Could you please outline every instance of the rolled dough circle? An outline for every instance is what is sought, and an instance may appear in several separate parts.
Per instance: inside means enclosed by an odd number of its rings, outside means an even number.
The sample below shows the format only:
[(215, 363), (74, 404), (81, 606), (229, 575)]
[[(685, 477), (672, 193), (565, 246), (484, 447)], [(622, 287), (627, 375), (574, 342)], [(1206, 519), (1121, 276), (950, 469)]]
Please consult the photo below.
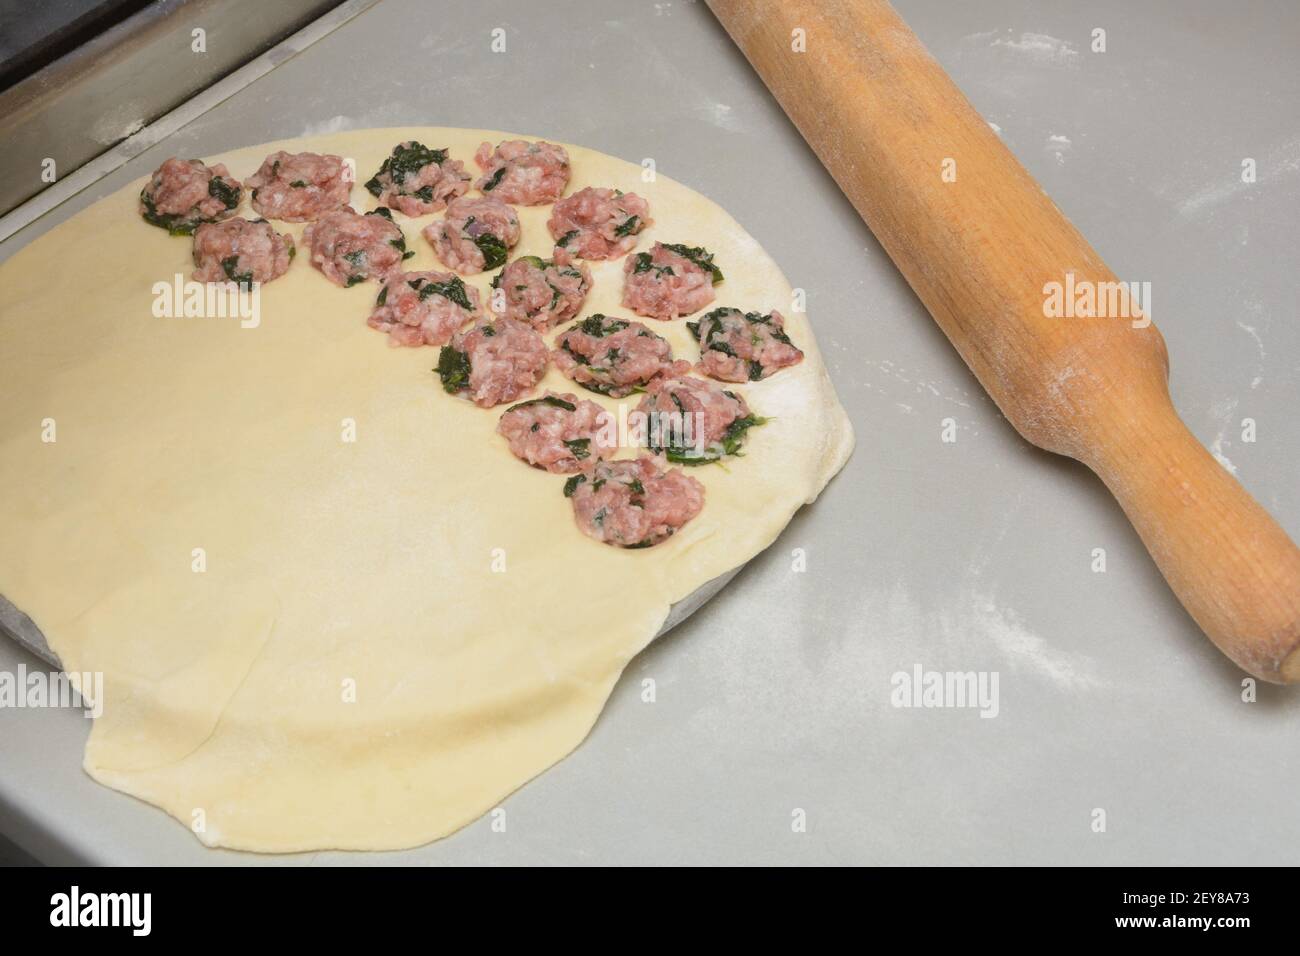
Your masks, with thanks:
[[(623, 551), (596, 543), (577, 530), (559, 478), (522, 465), (494, 432), (498, 414), (446, 395), (432, 373), (436, 349), (394, 349), (364, 323), (378, 285), (337, 288), (309, 266), (302, 249), (289, 273), (261, 289), (260, 323), (247, 329), (235, 318), (155, 317), (155, 285), (188, 276), (190, 242), (143, 223), (135, 209), (142, 179), (103, 199), (25, 247), (0, 268), (0, 469), (0, 592), (34, 619), (69, 673), (103, 673), (103, 709), (86, 744), (85, 769), (95, 780), (163, 808), (209, 845), (267, 852), (405, 848), (441, 837), (469, 823), (575, 748), (588, 733), (623, 668), (659, 631), (673, 605), (768, 547), (800, 506), (813, 500), (850, 454), (853, 433), (833, 390), (806, 315), (791, 309), (792, 287), (757, 242), (713, 202), (661, 174), (648, 181), (639, 165), (571, 145), (572, 191), (588, 185), (618, 187), (648, 198), (654, 222), (636, 248), (661, 240), (706, 246), (725, 273), (716, 304), (781, 313), (806, 360), (741, 390), (767, 424), (750, 432), (745, 457), (691, 471), (708, 489), (705, 510), (677, 535), (651, 550)], [(471, 170), (475, 147), (516, 135), (475, 129), (406, 128), (362, 130), (248, 147), (205, 158), (244, 179), (274, 150), (332, 152), (352, 159), (362, 183), (400, 140), (447, 148)], [(623, 261), (590, 263), (596, 282), (582, 313), (629, 314), (619, 306)], [(549, 206), (518, 208), (524, 236), (511, 255), (550, 255)], [(442, 213), (412, 219), (396, 215), (414, 255), (406, 270), (440, 269), (419, 232)], [(699, 356), (684, 323), (652, 323), (682, 358)], [(351, 200), (361, 212), (377, 205), (359, 184)], [(552, 368), (541, 386), (576, 391)], [(488, 299), (490, 273), (466, 279)], [(274, 223), (300, 241), (302, 224)], [(582, 393), (612, 409), (618, 401)]]

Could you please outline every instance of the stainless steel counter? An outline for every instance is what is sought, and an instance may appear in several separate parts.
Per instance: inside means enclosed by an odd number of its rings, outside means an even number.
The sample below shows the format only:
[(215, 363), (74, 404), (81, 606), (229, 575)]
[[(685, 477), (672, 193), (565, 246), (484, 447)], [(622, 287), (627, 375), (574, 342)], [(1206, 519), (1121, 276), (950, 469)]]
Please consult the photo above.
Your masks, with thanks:
[[(729, 208), (801, 288), (860, 445), (842, 476), (712, 602), (633, 662), (585, 746), (508, 800), (505, 834), (481, 822), (444, 841), (403, 854), (314, 854), (311, 862), (1295, 863), (1300, 850), (1299, 693), (1261, 685), (1255, 703), (1242, 702), (1242, 676), (1208, 644), (1171, 595), (1114, 503), (1086, 469), (1030, 448), (1009, 428), (701, 2), (424, 3), (384, 0), (197, 118), (0, 247), (1, 255), (172, 154), (201, 155), (242, 144), (337, 129), (406, 124), (486, 126), (581, 143), (633, 160), (645, 158)], [(993, 0), (896, 0), (900, 10), (974, 103), (1122, 278), (1153, 283), (1155, 318), (1170, 345), (1174, 399), (1191, 426), (1295, 537), (1300, 534), (1300, 323), (1296, 245), (1300, 206), (1300, 75), (1294, 68), (1300, 8), (1285, 2)], [(68, 711), (0, 710), (0, 830), (38, 856), (56, 861), (272, 864), (282, 860), (207, 850), (158, 811), (94, 784), (79, 771), (87, 720)], [(999, 673), (998, 713), (893, 706), (893, 677), (916, 668)], [(641, 703), (642, 678), (656, 678), (657, 703)], [(3, 644), (0, 668), (16, 667), (22, 652)], [(1241, 183), (1242, 159), (1256, 160), (1258, 182)], [(1258, 441), (1241, 441), (1241, 419), (1255, 419)], [(505, 29), (506, 53), (491, 53), (492, 29)], [(957, 442), (940, 441), (944, 418), (955, 420)], [(1106, 52), (1091, 52), (1093, 29), (1106, 30)], [(807, 571), (791, 571), (794, 548), (806, 549)], [(1106, 572), (1093, 572), (1095, 548), (1105, 548)]]

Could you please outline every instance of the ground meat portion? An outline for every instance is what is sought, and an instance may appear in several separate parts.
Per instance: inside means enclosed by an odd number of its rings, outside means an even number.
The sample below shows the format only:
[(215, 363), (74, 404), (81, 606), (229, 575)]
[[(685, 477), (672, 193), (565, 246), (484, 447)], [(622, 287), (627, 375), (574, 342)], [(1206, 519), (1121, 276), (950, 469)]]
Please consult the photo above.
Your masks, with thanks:
[(184, 160), (172, 158), (165, 161), (154, 173), (141, 192), (139, 208), (142, 216), (147, 222), (168, 230), (173, 235), (190, 235), (200, 224), (215, 222), (229, 217), (240, 204), (242, 192), (239, 182), (232, 177), (224, 165), (207, 166), (200, 159)]
[(617, 425), (613, 415), (590, 400), (581, 400), (571, 393), (558, 394), (548, 390), (545, 395), (513, 406), (502, 415), (497, 427), (497, 432), (506, 438), (511, 452), (528, 464), (552, 473), (574, 473), (617, 449)]
[(561, 146), (541, 141), (508, 140), (501, 143), (494, 150), (489, 142), (481, 143), (474, 160), (484, 173), (475, 184), (476, 188), (506, 203), (521, 205), (538, 205), (555, 202), (562, 194), (570, 179), (570, 163), (567, 151)]
[(576, 316), (592, 285), (592, 274), (585, 264), (575, 265), (565, 250), (557, 248), (553, 260), (544, 260), (535, 256), (523, 256), (510, 263), (492, 282), (492, 288), (499, 293), (504, 316), (528, 323), (539, 331), (545, 331)]
[(304, 230), (303, 241), (309, 250), (311, 264), (337, 285), (349, 287), (371, 278), (382, 280), (412, 254), (406, 250), (404, 236), (385, 208), (361, 216), (350, 207), (346, 206), (327, 214)]
[(479, 307), (479, 293), (453, 274), (436, 272), (394, 272), (386, 278), (378, 295), (375, 307), (366, 322), (370, 327), (387, 333), (392, 346), (443, 346), (449, 342), (454, 333), (475, 317)]
[(292, 235), (276, 233), (266, 220), (250, 221), (241, 217), (217, 223), (204, 223), (194, 233), (193, 258), (196, 268), (191, 277), (200, 282), (235, 282), (244, 286), (272, 281), (285, 273), (296, 253)]
[(639, 314), (663, 320), (670, 320), (699, 310), (714, 300), (713, 286), (722, 281), (724, 275), (713, 263), (713, 256), (702, 248), (656, 242), (649, 252), (642, 252), (626, 260), (624, 268), (625, 276), (622, 304)]
[(731, 382), (756, 381), (770, 376), (780, 369), (797, 364), (803, 359), (803, 352), (793, 345), (783, 328), (783, 317), (777, 310), (764, 314), (755, 312), (743, 313), (734, 308), (720, 308), (707, 313), (697, 322), (687, 322), (688, 327), (699, 342), (701, 351), (700, 370), (714, 379)]
[(520, 225), (516, 212), (497, 198), (460, 198), (450, 202), (444, 219), (427, 225), (422, 233), (433, 247), (435, 255), (443, 265), (463, 275), (475, 274), (504, 265), (510, 248), (519, 241)]
[(673, 359), (669, 343), (639, 322), (613, 318), (597, 313), (572, 326), (558, 338), (552, 359), (562, 374), (588, 390), (616, 398), (628, 395), (661, 376), (682, 375), (689, 371), (690, 363)]
[(547, 225), (557, 245), (576, 257), (596, 260), (613, 259), (624, 255), (636, 246), (638, 234), (652, 223), (648, 202), (635, 194), (604, 188), (587, 187), (556, 203)]
[(623, 548), (643, 548), (652, 546), (669, 537), (701, 512), (704, 502), (704, 489), (700, 482), (677, 469), (663, 469), (659, 459), (644, 454), (635, 460), (600, 461), (566, 481), (563, 493), (570, 498), (579, 529), (598, 541)]
[(453, 394), (464, 391), (476, 405), (487, 407), (514, 400), (535, 386), (545, 373), (548, 356), (546, 345), (540, 334), (526, 324), (509, 319), (483, 320), (452, 337), (451, 343), (441, 350), (437, 370), (445, 390)]
[(341, 157), (307, 152), (292, 154), (278, 150), (266, 158), (257, 172), (243, 184), (251, 190), (252, 205), (259, 214), (267, 218), (296, 222), (314, 221), (348, 203), (355, 175)]
[(469, 188), (471, 176), (465, 172), (463, 162), (450, 158), (448, 149), (431, 149), (416, 141), (407, 141), (397, 145), (383, 162), (378, 172), (365, 184), (365, 188), (382, 203), (412, 217), (428, 214), (444, 209), (450, 201), (462, 196)]
[(652, 383), (635, 411), (636, 419), (629, 417), (629, 425), (642, 430), (647, 447), (676, 463), (690, 465), (705, 464), (739, 454), (748, 429), (764, 423), (765, 419), (755, 417), (742, 397), (705, 379), (689, 377), (659, 379)]

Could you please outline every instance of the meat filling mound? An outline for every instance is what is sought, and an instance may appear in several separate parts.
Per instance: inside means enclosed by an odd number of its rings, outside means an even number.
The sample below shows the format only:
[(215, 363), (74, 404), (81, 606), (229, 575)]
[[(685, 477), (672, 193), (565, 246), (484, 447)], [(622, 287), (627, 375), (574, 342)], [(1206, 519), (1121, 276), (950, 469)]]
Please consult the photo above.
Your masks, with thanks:
[(507, 317), (528, 323), (539, 331), (545, 331), (576, 316), (592, 285), (591, 272), (585, 264), (575, 264), (564, 250), (557, 249), (552, 260), (544, 260), (536, 256), (523, 256), (511, 262), (492, 281), (494, 309)]
[(509, 140), (500, 143), (494, 150), (489, 142), (481, 143), (474, 160), (484, 173), (475, 184), (476, 188), (506, 203), (521, 205), (539, 205), (555, 202), (562, 194), (568, 183), (570, 175), (569, 155), (564, 147), (542, 141)]
[(370, 279), (383, 280), (413, 254), (406, 249), (404, 236), (385, 207), (363, 215), (346, 206), (326, 214), (304, 230), (303, 241), (309, 250), (311, 264), (337, 285), (349, 287)]
[(511, 452), (526, 464), (557, 474), (574, 473), (604, 457), (617, 447), (616, 423), (612, 414), (590, 400), (580, 399), (570, 393), (558, 394), (548, 390), (543, 396), (511, 406), (501, 417), (496, 430), (506, 439)]
[(455, 334), (449, 345), (442, 348), (436, 370), (446, 391), (452, 394), (464, 392), (477, 406), (486, 407), (513, 401), (536, 386), (546, 371), (548, 355), (546, 345), (540, 334), (526, 324), (504, 318), (493, 321), (481, 320), (467, 330)]
[(278, 150), (266, 158), (257, 172), (243, 184), (250, 189), (253, 208), (263, 217), (285, 221), (302, 222), (315, 220), (348, 204), (354, 179), (353, 171), (341, 156), (307, 152), (292, 154)]
[(370, 327), (386, 333), (391, 346), (446, 346), (454, 333), (475, 317), (479, 309), (479, 293), (452, 273), (430, 272), (394, 272), (385, 279), (367, 323)]
[(668, 321), (695, 312), (714, 301), (714, 286), (723, 280), (723, 274), (713, 262), (713, 256), (703, 248), (656, 242), (650, 251), (640, 253), (626, 260), (624, 268), (625, 280), (622, 298), (623, 305), (642, 315)]
[(596, 313), (572, 326), (559, 336), (553, 358), (557, 369), (568, 378), (588, 390), (616, 398), (623, 397), (646, 387), (657, 377), (686, 374), (691, 363), (673, 359), (670, 344), (639, 322), (611, 317)]
[(647, 201), (633, 193), (624, 193), (615, 189), (587, 187), (556, 203), (547, 224), (556, 245), (576, 257), (595, 260), (614, 259), (623, 256), (635, 247), (639, 233), (652, 224)]
[(471, 176), (465, 172), (463, 163), (450, 158), (448, 149), (431, 149), (416, 141), (407, 141), (397, 145), (375, 175), (365, 183), (365, 188), (384, 205), (398, 210), (408, 216), (415, 217), (439, 211), (468, 190)]
[(764, 424), (766, 419), (755, 416), (741, 396), (705, 379), (689, 377), (659, 379), (652, 383), (628, 423), (641, 431), (646, 446), (675, 463), (694, 466), (706, 464), (739, 455), (749, 429)]
[(275, 232), (266, 220), (250, 221), (241, 217), (217, 223), (202, 223), (194, 233), (193, 258), (196, 268), (191, 277), (200, 282), (234, 282), (245, 287), (274, 280), (286, 272), (296, 253), (292, 236)]
[(774, 310), (766, 314), (755, 312), (744, 313), (734, 308), (719, 308), (706, 313), (699, 321), (686, 324), (699, 343), (701, 354), (700, 369), (710, 377), (729, 382), (757, 381), (769, 377), (780, 369), (797, 364), (803, 359), (803, 352), (794, 345), (784, 330), (782, 314)]
[(198, 159), (184, 160), (172, 158), (165, 161), (154, 173), (140, 194), (140, 213), (147, 223), (166, 229), (171, 235), (191, 235), (200, 224), (216, 222), (231, 217), (242, 199), (242, 188), (223, 165), (208, 166)]
[(516, 211), (498, 199), (487, 198), (459, 198), (449, 203), (444, 219), (429, 224), (423, 231), (439, 261), (448, 268), (463, 275), (470, 275), (497, 268), (506, 263), (508, 252), (520, 239), (520, 225)]
[(576, 522), (583, 532), (597, 541), (623, 548), (650, 548), (673, 535), (703, 509), (705, 491), (700, 482), (677, 469), (664, 469), (659, 458), (643, 454), (635, 460), (600, 461), (565, 482), (564, 493), (571, 501)]

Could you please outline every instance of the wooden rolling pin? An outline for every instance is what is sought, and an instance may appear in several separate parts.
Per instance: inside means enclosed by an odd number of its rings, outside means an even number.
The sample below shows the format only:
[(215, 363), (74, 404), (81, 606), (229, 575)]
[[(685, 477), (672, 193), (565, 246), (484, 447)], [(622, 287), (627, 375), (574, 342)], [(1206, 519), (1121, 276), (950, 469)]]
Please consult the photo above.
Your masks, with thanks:
[(1045, 449), (1078, 459), (1097, 473), (1120, 503), (1179, 600), (1219, 649), (1248, 672), (1271, 682), (1300, 682), (1300, 551), (1271, 517), (1191, 435), (1171, 404), (1165, 341), (1130, 299), (1111, 309), (1129, 317), (1048, 317), (1048, 283), (1106, 290), (1118, 279), (1010, 152), (885, 0), (708, 0), (712, 9), (1004, 414), (1026, 440)]

